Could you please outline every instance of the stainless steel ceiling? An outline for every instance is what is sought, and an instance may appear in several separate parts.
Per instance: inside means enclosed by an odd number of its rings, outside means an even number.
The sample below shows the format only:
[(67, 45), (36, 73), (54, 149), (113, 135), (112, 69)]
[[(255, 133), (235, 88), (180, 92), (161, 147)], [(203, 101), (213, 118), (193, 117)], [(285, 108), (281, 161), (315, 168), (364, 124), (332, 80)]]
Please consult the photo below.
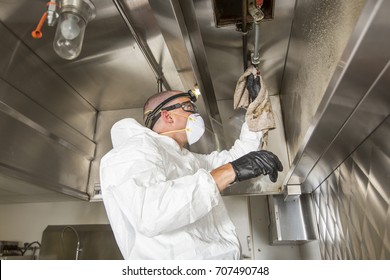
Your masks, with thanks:
[[(156, 69), (152, 69), (144, 54), (151, 56), (164, 76), (168, 88), (186, 90), (197, 82), (203, 90), (203, 97), (199, 107), (206, 118), (206, 124), (209, 132), (204, 141), (194, 148), (198, 152), (224, 147), (225, 140), (238, 132), (245, 111), (234, 112), (234, 120), (230, 117), (223, 122), (219, 111), (232, 111), (232, 100), (236, 82), (243, 71), (242, 52), (242, 34), (236, 30), (235, 25), (219, 28), (215, 27), (211, 0), (188, 1), (184, 0), (157, 1), (153, 0), (93, 0), (97, 13), (96, 17), (87, 27), (82, 51), (79, 57), (72, 61), (63, 60), (56, 55), (52, 47), (55, 28), (44, 25), (42, 39), (36, 40), (30, 36), (46, 8), (46, 0), (0, 1), (0, 30), (2, 37), (0, 47), (0, 132), (8, 137), (2, 138), (4, 149), (0, 149), (0, 191), (7, 196), (0, 196), (0, 203), (24, 202), (25, 198), (17, 200), (18, 188), (25, 189), (23, 182), (32, 182), (51, 191), (63, 193), (83, 199), (90, 195), (93, 188), (95, 175), (94, 171), (103, 150), (98, 150), (100, 143), (96, 136), (99, 115), (108, 112), (127, 110), (139, 110), (149, 96), (157, 92)], [(260, 66), (272, 96), (279, 94), (293, 15), (295, 0), (276, 1), (273, 20), (261, 24), (260, 52), (261, 58)], [(253, 35), (251, 30), (248, 35), (249, 51), (253, 48)], [(101, 132), (109, 138), (108, 130)], [(164, 15), (163, 9), (167, 9), (169, 16)], [(229, 131), (224, 133), (224, 125)], [(116, 112), (108, 115), (117, 116)]]
[[(118, 11), (113, 2), (105, 0), (97, 0), (93, 1), (96, 7), (97, 15), (95, 19), (87, 25), (82, 52), (75, 61), (67, 61), (60, 58), (53, 52), (52, 43), (55, 32), (55, 27), (43, 26), (43, 38), (38, 40), (32, 38), (30, 34), (38, 22), (46, 7), (46, 1), (40, 0), (28, 0), (24, 1), (0, 1), (0, 21), (44, 61), (81, 96), (97, 110), (112, 110), (142, 107), (147, 97), (157, 92), (157, 82), (151, 69)], [(182, 89), (181, 83), (154, 18), (147, 1), (127, 1), (128, 13), (134, 19), (135, 27), (146, 40), (155, 58), (162, 68), (170, 86), (174, 88)]]
[[(0, 22), (51, 67), (78, 94), (97, 110), (115, 110), (141, 107), (148, 96), (157, 91), (157, 82), (154, 74), (132, 35), (112, 1), (102, 0), (94, 0), (98, 16), (87, 27), (81, 54), (75, 61), (67, 61), (60, 58), (54, 53), (52, 46), (55, 31), (55, 27), (43, 26), (43, 38), (38, 40), (32, 38), (30, 34), (35, 27), (44, 11), (46, 0), (25, 0), (23, 1), (0, 1)], [(237, 79), (243, 72), (241, 34), (234, 26), (215, 28), (212, 1), (206, 0), (196, 0), (194, 4), (207, 56), (209, 69), (217, 100), (231, 99)], [(261, 67), (272, 94), (278, 94), (285, 60), (294, 4), (294, 0), (276, 1), (274, 20), (261, 23)], [(157, 62), (159, 63), (168, 83), (171, 88), (185, 90), (178, 74), (184, 69), (176, 69), (165, 42), (154, 14), (147, 0), (121, 0), (126, 12), (132, 20), (135, 29), (146, 43)], [(253, 32), (249, 32), (249, 50), (253, 44)]]

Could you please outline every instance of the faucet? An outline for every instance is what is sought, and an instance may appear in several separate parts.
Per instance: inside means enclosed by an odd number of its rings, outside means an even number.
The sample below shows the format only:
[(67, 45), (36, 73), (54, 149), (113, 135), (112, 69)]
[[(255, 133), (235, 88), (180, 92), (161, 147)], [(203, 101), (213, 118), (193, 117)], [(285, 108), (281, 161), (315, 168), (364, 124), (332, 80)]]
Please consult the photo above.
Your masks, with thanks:
[(72, 230), (75, 234), (77, 238), (77, 244), (76, 251), (75, 260), (78, 260), (79, 258), (79, 252), (83, 251), (82, 250), (80, 247), (80, 241), (78, 233), (74, 227), (70, 226), (65, 226), (62, 231), (61, 236), (62, 247), (64, 251), (64, 245), (63, 247), (64, 239), (64, 232), (68, 229)]

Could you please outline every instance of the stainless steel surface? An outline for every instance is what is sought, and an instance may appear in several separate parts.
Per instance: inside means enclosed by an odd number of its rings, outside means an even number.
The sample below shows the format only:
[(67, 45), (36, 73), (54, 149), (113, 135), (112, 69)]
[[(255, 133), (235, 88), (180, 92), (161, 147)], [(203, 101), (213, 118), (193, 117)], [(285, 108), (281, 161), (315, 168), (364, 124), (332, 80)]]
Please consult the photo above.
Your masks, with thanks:
[[(217, 100), (227, 100), (232, 99), (236, 84), (238, 79), (243, 73), (242, 50), (242, 33), (237, 31), (235, 25), (217, 28), (214, 21), (212, 1), (206, 0), (194, 0), (195, 10), (205, 49), (210, 73), (213, 83), (215, 93)], [(274, 19), (261, 22), (260, 27), (260, 62), (259, 66), (270, 95), (278, 95), (281, 91), (282, 77), (285, 63), (292, 22), (294, 15), (294, 10), (295, 0), (287, 0), (283, 1), (275, 1), (274, 5)], [(248, 33), (248, 51), (253, 51), (254, 33), (253, 27)]]
[(0, 204), (30, 203), (47, 202), (74, 201), (82, 199), (87, 201), (88, 197), (84, 192), (78, 191), (74, 189), (67, 188), (57, 185), (50, 187), (41, 187), (46, 185), (44, 181), (24, 174), (21, 177), (21, 173), (16, 171), (9, 174), (10, 172), (9, 168), (0, 167)]
[[(41, 134), (66, 148), (82, 154), (86, 158), (90, 160), (93, 159), (96, 146), (94, 142), (79, 132), (50, 111), (44, 108), (38, 103), (33, 101), (29, 96), (18, 90), (10, 84), (1, 79), (0, 80), (0, 111), (7, 114), (16, 120), (33, 129), (37, 133)], [(7, 132), (11, 132), (10, 128)], [(8, 133), (4, 130), (4, 134)]]
[[(86, 192), (90, 161), (94, 158), (95, 144), (92, 140), (95, 128), (96, 110), (82, 98), (55, 72), (41, 59), (36, 55), (5, 26), (1, 22), (0, 29), (4, 39), (0, 45), (0, 124), (1, 136), (0, 163), (1, 177), (6, 179), (0, 181), (0, 188), (7, 191), (1, 198), (2, 203), (37, 201), (38, 194), (46, 193), (41, 196), (41, 201), (47, 201), (50, 197), (56, 200), (60, 198), (67, 201), (69, 195), (82, 199), (88, 200)], [(36, 183), (48, 190), (37, 192), (27, 200), (26, 189), (21, 193), (19, 187), (23, 188)], [(20, 183), (26, 180), (27, 184)]]
[[(388, 69), (390, 58), (390, 40), (386, 37), (376, 35), (388, 32), (388, 25), (384, 24), (387, 19), (386, 9), (390, 9), (390, 2), (367, 1), (365, 6), (338, 65), (315, 115), (302, 143), (299, 151), (293, 162), (285, 183), (288, 184), (289, 177), (293, 175), (301, 179), (303, 192), (310, 192), (322, 182), (390, 113), (390, 100), (385, 90), (390, 87), (390, 73)], [(369, 67), (362, 67), (362, 61), (370, 61)]]
[(351, 35), (365, 1), (348, 0), (344, 1), (317, 1), (299, 0), (296, 4), (294, 15), (294, 21), (291, 31), (288, 54), (284, 71), (281, 93), (282, 103), (282, 108), (284, 115), (287, 143), (291, 162), (297, 155), (299, 150), (308, 139), (304, 137), (309, 133), (314, 117), (331, 79), (337, 67), (343, 67), (343, 63), (339, 64), (341, 56)]
[[(0, 129), (7, 132), (6, 137), (1, 137), (0, 142), (0, 147), (7, 147), (7, 149), (0, 149), (0, 165), (1, 173), (9, 177), (15, 177), (21, 179), (26, 179), (28, 183), (32, 180), (40, 182), (42, 187), (61, 190), (66, 192), (66, 189), (77, 192), (86, 192), (90, 161), (81, 154), (65, 147), (57, 142), (50, 139), (28, 126), (16, 120), (7, 114), (0, 111)], [(13, 192), (12, 185), (8, 189)], [(3, 188), (4, 182), (0, 182)], [(81, 196), (87, 198), (85, 194)]]
[(83, 18), (85, 22), (88, 22), (92, 20), (96, 17), (96, 9), (92, 2), (89, 0), (59, 0), (59, 1), (61, 8), (60, 12), (69, 12), (78, 14)]
[[(57, 56), (52, 47), (55, 28), (44, 25), (42, 29), (43, 37), (39, 40), (32, 39), (31, 34), (46, 7), (46, 0), (25, 0), (0, 3), (0, 30), (4, 39), (0, 45), (1, 117), (2, 126), (1, 131), (11, 136), (1, 140), (6, 148), (1, 151), (1, 176), (8, 179), (1, 182), (5, 197), (0, 197), (0, 201), (17, 202), (17, 193), (11, 190), (15, 186), (25, 189), (31, 185), (44, 187), (39, 191), (35, 188), (30, 200), (36, 202), (41, 191), (48, 198), (69, 200), (73, 197), (86, 199), (93, 194), (94, 186), (98, 184), (98, 168), (100, 159), (107, 146), (99, 147), (99, 133), (108, 133), (108, 129), (98, 127), (102, 122), (97, 121), (98, 114), (115, 116), (117, 111), (140, 110), (148, 97), (161, 89), (161, 76), (165, 77), (164, 86), (186, 91), (197, 83), (203, 93), (200, 111), (206, 119), (207, 130), (204, 138), (191, 148), (195, 152), (207, 152), (226, 147), (226, 134), (230, 137), (224, 130), (218, 101), (231, 105), (223, 107), (227, 112), (232, 111), (232, 101), (235, 85), (243, 69), (237, 66), (242, 56), (241, 34), (233, 27), (216, 28), (210, 1), (205, 0), (191, 1), (174, 0), (168, 1), (127, 0), (111, 1), (93, 0), (97, 16), (88, 24), (80, 56), (75, 61), (66, 61)], [(294, 0), (276, 2), (274, 9), (274, 20), (261, 24), (260, 66), (272, 96), (279, 93), (283, 68), (293, 13)], [(279, 187), (267, 184), (263, 187), (257, 186), (263, 193), (278, 192)], [(241, 117), (239, 127), (243, 120), (244, 111), (240, 110), (231, 114)], [(18, 202), (28, 202), (27, 195), (22, 194)], [(253, 41), (254, 33), (249, 31), (248, 40)], [(275, 133), (284, 135), (281, 126)], [(282, 146), (282, 155), (286, 151)], [(65, 194), (56, 196), (56, 192)]]
[(200, 113), (205, 112), (208, 117), (205, 121), (212, 133), (211, 137), (212, 143), (209, 143), (209, 150), (227, 148), (223, 136), (223, 130), (219, 111), (212, 81), (209, 71), (207, 58), (205, 53), (204, 46), (196, 17), (194, 5), (191, 1), (176, 0), (164, 1), (151, 0), (149, 2), (156, 15), (163, 35), (167, 43), (178, 72), (184, 85), (188, 88), (192, 88), (197, 84), (201, 92), (204, 109), (200, 106)]
[(389, 116), (323, 183), (312, 193), (314, 206), (316, 213), (322, 259), (368, 259), (372, 260), (383, 259), (390, 260), (390, 190), (389, 186), (390, 176), (390, 149), (388, 141), (390, 134), (390, 121)]
[[(156, 93), (155, 77), (152, 71), (123, 19), (112, 1), (98, 0), (93, 1), (96, 8), (96, 18), (88, 24), (81, 54), (75, 61), (65, 61), (56, 55), (52, 47), (55, 29), (45, 25), (42, 31), (44, 36), (39, 40), (34, 40), (30, 34), (46, 7), (46, 1), (40, 0), (31, 1), (15, 1), (8, 3), (0, 3), (0, 21), (25, 44), (44, 61), (80, 96), (98, 110), (110, 110), (142, 107), (148, 96)], [(134, 26), (141, 38), (147, 43), (157, 62), (164, 72), (164, 76), (172, 88), (184, 89), (179, 78), (154, 16), (146, 0), (126, 1), (127, 15), (133, 20)], [(11, 46), (7, 48), (10, 53), (15, 48)]]
[[(110, 225), (98, 224), (100, 225), (64, 225), (48, 226), (44, 231), (42, 235), (41, 249), (39, 256), (39, 260), (74, 260), (77, 246), (78, 239), (80, 244), (78, 259), (81, 260), (124, 260), (117, 245), (112, 231)], [(72, 228), (77, 232), (79, 239), (76, 236), (71, 230), (64, 230), (70, 227)], [(63, 232), (63, 244), (61, 237)]]
[(96, 117), (96, 110), (87, 102), (57, 73), (43, 60), (30, 50), (29, 46), (22, 41), (4, 24), (0, 23), (0, 31), (3, 37), (0, 46), (0, 76), (1, 80), (25, 95), (27, 98), (31, 99), (44, 109), (50, 112), (58, 118), (72, 127), (88, 138), (92, 140), (94, 132)]
[[(160, 66), (154, 57), (148, 46), (144, 41), (138, 34), (131, 19), (129, 17), (125, 10), (124, 3), (120, 0), (113, 0), (115, 5), (130, 31), (133, 37), (144, 56), (147, 62), (153, 71), (157, 81), (159, 83), (161, 82), (165, 86), (165, 90), (170, 90), (169, 85), (165, 78)], [(162, 92), (159, 85), (158, 92)]]
[(302, 193), (301, 186), (300, 184), (294, 185), (290, 184), (292, 185), (287, 185), (283, 192), (284, 198), (285, 201), (289, 201), (299, 199), (299, 198)]
[(312, 207), (312, 201), (310, 195), (301, 195), (297, 200), (285, 201), (283, 195), (272, 195), (268, 197), (268, 202), (270, 218), (270, 225), (269, 229), (270, 243), (274, 245), (293, 245), (302, 244), (311, 241), (316, 240), (318, 235), (315, 220), (314, 211)]

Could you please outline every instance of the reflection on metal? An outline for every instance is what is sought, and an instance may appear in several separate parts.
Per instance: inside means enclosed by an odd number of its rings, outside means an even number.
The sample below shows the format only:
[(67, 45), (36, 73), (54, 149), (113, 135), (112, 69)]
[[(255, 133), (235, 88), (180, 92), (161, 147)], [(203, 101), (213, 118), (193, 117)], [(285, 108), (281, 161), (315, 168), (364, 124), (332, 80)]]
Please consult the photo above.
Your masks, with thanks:
[(64, 252), (64, 256), (65, 255), (64, 238), (64, 234), (66, 230), (71, 230), (76, 236), (77, 240), (76, 247), (75, 260), (78, 260), (79, 258), (79, 253), (83, 250), (80, 247), (80, 240), (79, 235), (77, 231), (74, 227), (70, 226), (65, 226), (62, 231), (61, 234), (61, 242), (62, 248)]
[(314, 213), (312, 207), (312, 203), (310, 195), (302, 195), (297, 200), (285, 201), (282, 195), (272, 195), (268, 197), (268, 204), (270, 216), (270, 243), (274, 245), (295, 245), (304, 243), (318, 239), (317, 238), (317, 232)]
[(165, 78), (160, 66), (154, 57), (147, 44), (138, 34), (131, 19), (125, 11), (124, 5), (121, 0), (113, 0), (114, 3), (119, 12), (135, 40), (143, 54), (146, 60), (153, 71), (157, 80), (161, 80), (166, 90), (170, 90), (170, 86)]
[(390, 190), (389, 186), (390, 176), (390, 148), (389, 144), (390, 134), (390, 116), (383, 123), (312, 193), (314, 207), (316, 214), (319, 232), (320, 247), (322, 259), (331, 260), (390, 260), (389, 226), (390, 216)]
[(93, 160), (93, 154), (87, 154), (79, 148), (71, 143), (63, 139), (56, 135), (52, 132), (31, 120), (20, 113), (0, 100), (0, 111), (8, 115), (14, 119), (28, 126), (37, 132), (41, 134), (55, 142), (60, 145), (64, 146), (64, 147), (77, 153), (83, 153), (85, 157), (89, 160)]
[[(72, 260), (76, 259), (74, 253), (77, 249), (77, 240), (82, 244), (82, 252), (78, 256), (78, 260), (124, 260), (117, 245), (111, 228), (109, 224), (92, 224), (90, 225), (51, 225), (47, 226), (42, 235), (41, 247), (39, 257), (40, 260), (61, 260), (66, 259)], [(76, 234), (64, 234), (63, 242), (63, 246), (62, 248), (61, 236), (66, 228), (71, 228), (77, 234), (79, 239), (78, 240)]]
[(354, 29), (365, 2), (364, 0), (348, 0), (342, 1), (332, 0), (322, 1), (297, 1), (294, 13), (294, 22), (292, 27), (282, 85), (281, 94), (287, 142), (290, 159), (293, 160), (302, 144), (331, 79), (339, 63), (341, 68), (343, 62), (339, 62), (342, 54)]
[[(320, 104), (299, 151), (296, 156), (284, 184), (288, 186), (291, 175), (302, 179), (302, 192), (306, 193), (311, 192), (337, 168), (359, 145), (390, 113), (390, 98), (386, 91), (390, 86), (390, 38), (377, 35), (388, 33), (389, 19), (385, 11), (390, 10), (390, 3), (386, 1), (367, 1), (350, 39)], [(362, 63), (370, 67), (361, 67)]]
[[(55, 72), (39, 57), (35, 54), (6, 27), (1, 23), (0, 28), (4, 41), (0, 46), (0, 103), (0, 129), (2, 137), (0, 139), (0, 188), (6, 193), (0, 199), (1, 203), (31, 202), (48, 201), (73, 200), (69, 196), (80, 199), (89, 200), (86, 192), (90, 163), (94, 156), (96, 144), (92, 141), (95, 127), (96, 110), (82, 98)], [(33, 189), (32, 185), (41, 186)]]

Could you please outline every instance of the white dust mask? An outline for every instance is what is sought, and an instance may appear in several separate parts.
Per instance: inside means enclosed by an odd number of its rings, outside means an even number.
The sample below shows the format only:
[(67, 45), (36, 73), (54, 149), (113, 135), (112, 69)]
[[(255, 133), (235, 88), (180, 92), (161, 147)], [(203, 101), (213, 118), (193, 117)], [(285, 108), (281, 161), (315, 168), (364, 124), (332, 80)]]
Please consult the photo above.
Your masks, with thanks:
[(174, 130), (161, 133), (163, 135), (176, 132), (182, 131), (184, 130), (186, 133), (188, 144), (191, 145), (195, 143), (201, 138), (205, 131), (205, 127), (203, 118), (198, 113), (194, 113), (188, 116), (184, 116), (180, 114), (174, 113), (176, 115), (187, 118), (186, 126), (184, 129)]
[(203, 118), (198, 114), (197, 113), (195, 114), (191, 114), (191, 115), (187, 117), (187, 121), (185, 130), (186, 132), (187, 138), (189, 145), (191, 145), (195, 143), (201, 138), (205, 131), (205, 126)]

